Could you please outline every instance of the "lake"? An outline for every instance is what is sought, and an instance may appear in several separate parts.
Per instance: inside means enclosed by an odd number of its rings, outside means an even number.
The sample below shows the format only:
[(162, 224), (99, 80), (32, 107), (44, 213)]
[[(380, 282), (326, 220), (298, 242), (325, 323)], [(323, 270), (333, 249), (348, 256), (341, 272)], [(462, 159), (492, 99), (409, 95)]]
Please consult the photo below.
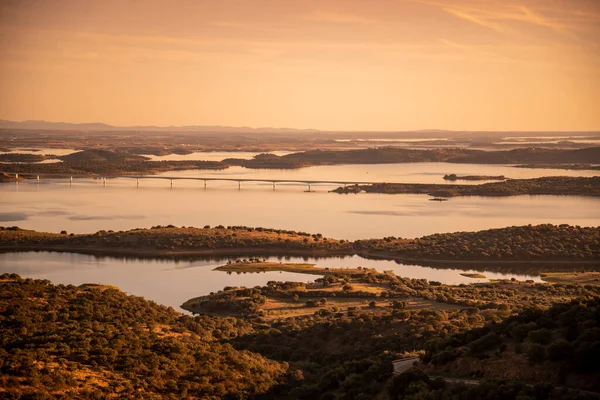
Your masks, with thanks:
[[(600, 176), (600, 171), (594, 170), (569, 170), (516, 168), (511, 165), (481, 164), (429, 163), (374, 164), (362, 164), (318, 166), (296, 169), (252, 169), (240, 167), (232, 167), (222, 170), (197, 170), (171, 171), (159, 174), (163, 176), (186, 177), (209, 177), (246, 178), (304, 180), (325, 180), (412, 183), (461, 184), (480, 184), (490, 181), (444, 181), (443, 176), (447, 174), (466, 175), (490, 175), (494, 176), (503, 175), (509, 178), (518, 179), (538, 178), (548, 176), (560, 176), (583, 177)], [(233, 184), (237, 187), (237, 183)]]
[[(181, 310), (179, 306), (188, 299), (220, 290), (227, 286), (262, 286), (271, 280), (284, 281), (311, 282), (319, 276), (284, 272), (275, 272), (231, 274), (212, 270), (236, 258), (186, 260), (150, 259), (103, 257), (71, 253), (45, 252), (18, 252), (16, 253), (0, 253), (0, 273), (9, 272), (18, 274), (26, 278), (47, 279), (56, 284), (69, 284), (78, 285), (91, 282), (118, 286), (123, 291)], [(391, 270), (397, 275), (412, 278), (432, 280), (450, 284), (484, 282), (488, 279), (477, 279), (461, 276), (460, 273), (476, 272), (471, 270), (439, 269), (414, 265), (403, 265), (393, 261), (365, 259), (359, 256), (330, 258), (266, 257), (269, 262), (313, 263), (323, 267), (336, 268), (362, 266), (380, 271)], [(515, 278), (521, 280), (531, 279), (540, 282), (539, 276), (525, 275), (501, 274), (490, 272), (482, 272), (486, 277), (492, 279), (506, 279)]]
[[(99, 179), (77, 179), (71, 187), (67, 180), (43, 180), (39, 185), (33, 180), (0, 184), (0, 225), (55, 232), (63, 230), (80, 234), (99, 230), (122, 230), (172, 224), (177, 226), (242, 225), (321, 233), (328, 237), (351, 240), (392, 236), (411, 238), (436, 233), (477, 230), (518, 225), (549, 223), (594, 226), (600, 225), (600, 199), (591, 197), (559, 196), (458, 197), (446, 202), (432, 202), (427, 195), (345, 194), (328, 193), (337, 185), (313, 185), (311, 194), (303, 184), (278, 184), (274, 191), (271, 183), (243, 183), (240, 191), (237, 182), (209, 182), (206, 191), (202, 181), (175, 181), (172, 189), (169, 181), (160, 179), (142, 180), (138, 189), (134, 179), (109, 179), (105, 188)], [(415, 164), (355, 165), (314, 167), (297, 170), (250, 170), (239, 167), (221, 171), (192, 171), (170, 172), (168, 176), (191, 176), (278, 179), (296, 179), (383, 180), (398, 182), (443, 182), (443, 173), (474, 174), (503, 174), (513, 172), (512, 176), (544, 174), (542, 170), (526, 170), (501, 166), (488, 166), (460, 164), (420, 163)], [(595, 171), (555, 171), (570, 174)]]
[[(139, 188), (133, 178), (109, 179), (105, 188), (100, 179), (76, 179), (72, 186), (65, 180), (42, 180), (39, 185), (33, 180), (0, 184), (0, 225), (55, 232), (62, 231), (84, 233), (102, 230), (122, 230), (172, 224), (177, 226), (242, 225), (304, 231), (347, 240), (394, 236), (411, 238), (435, 233), (478, 230), (518, 225), (550, 223), (589, 226), (600, 226), (600, 199), (591, 197), (560, 196), (458, 197), (442, 203), (429, 201), (427, 195), (395, 195), (375, 194), (341, 195), (327, 192), (337, 185), (313, 185), (310, 194), (304, 184), (278, 184), (274, 191), (271, 183), (243, 183), (240, 191), (237, 182), (209, 182), (206, 190), (202, 181), (176, 180), (172, 189), (169, 180), (155, 179), (141, 180)], [(48, 279), (55, 283), (77, 284), (92, 282), (115, 285), (126, 291), (176, 308), (190, 298), (216, 291), (226, 286), (263, 286), (268, 280), (312, 281), (316, 277), (293, 273), (229, 274), (212, 270), (228, 260), (142, 260), (63, 253), (28, 252), (0, 254), (0, 272), (16, 272), (25, 277)], [(506, 175), (515, 178), (529, 178), (547, 175), (594, 176), (598, 171), (576, 171), (520, 169), (504, 165), (414, 163), (401, 164), (320, 166), (293, 170), (255, 170), (236, 167), (221, 171), (190, 171), (170, 172), (161, 175), (180, 177), (191, 176), (240, 178), (444, 183), (443, 174), (466, 174)], [(398, 264), (394, 261), (368, 260), (356, 257), (316, 259), (291, 257), (286, 262), (311, 262), (332, 268), (360, 266), (392, 271), (401, 276), (439, 281), (453, 284), (483, 281), (459, 275), (470, 270), (436, 269), (422, 266)], [(540, 279), (536, 276), (515, 276), (484, 272), (488, 278)], [(269, 257), (273, 262), (281, 259)]]

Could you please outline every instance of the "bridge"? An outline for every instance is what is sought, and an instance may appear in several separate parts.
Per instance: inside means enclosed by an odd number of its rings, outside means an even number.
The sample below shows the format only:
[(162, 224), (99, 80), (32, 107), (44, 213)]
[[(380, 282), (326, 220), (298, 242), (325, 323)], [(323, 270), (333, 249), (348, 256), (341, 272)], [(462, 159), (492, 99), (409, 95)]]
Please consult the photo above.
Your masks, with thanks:
[[(349, 185), (362, 185), (379, 184), (384, 182), (360, 181), (323, 180), (287, 179), (242, 178), (228, 177), (185, 177), (173, 176), (151, 175), (80, 175), (43, 173), (16, 173), (15, 176), (18, 184), (19, 177), (35, 177), (38, 183), (44, 178), (51, 179), (61, 178), (68, 179), (70, 184), (73, 184), (74, 179), (101, 179), (105, 187), (107, 183), (107, 179), (123, 178), (124, 179), (135, 179), (137, 188), (140, 184), (140, 180), (158, 179), (170, 181), (170, 186), (173, 187), (174, 181), (183, 180), (188, 180), (203, 181), (206, 189), (208, 181), (221, 181), (238, 182), (238, 188), (241, 189), (242, 182), (253, 182), (272, 183), (274, 191), (277, 184), (282, 183), (296, 183), (308, 185), (308, 191), (311, 191), (311, 185), (320, 184), (329, 184), (346, 186)], [(4, 173), (8, 175), (13, 174)]]

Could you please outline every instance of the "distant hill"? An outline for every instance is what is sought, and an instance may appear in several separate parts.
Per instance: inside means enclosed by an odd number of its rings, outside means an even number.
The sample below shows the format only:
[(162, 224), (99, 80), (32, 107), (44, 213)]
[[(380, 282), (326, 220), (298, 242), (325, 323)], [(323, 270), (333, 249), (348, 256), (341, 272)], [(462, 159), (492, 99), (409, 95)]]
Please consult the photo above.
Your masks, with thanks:
[(177, 132), (191, 132), (240, 133), (244, 132), (265, 133), (315, 133), (319, 130), (309, 129), (276, 128), (268, 127), (255, 128), (247, 127), (213, 126), (194, 125), (186, 126), (168, 126), (164, 127), (156, 126), (115, 126), (102, 123), (79, 123), (57, 122), (51, 122), (40, 120), (14, 121), (4, 120), (0, 120), (0, 129), (50, 130), (66, 130), (89, 131), (154, 131)]
[(83, 151), (77, 152), (60, 157), (61, 160), (74, 162), (87, 161), (99, 162), (134, 161), (139, 161), (146, 160), (149, 158), (144, 156), (134, 155), (123, 152), (115, 152), (107, 150), (97, 149), (89, 149)]
[(385, 138), (413, 138), (425, 135), (429, 138), (463, 138), (467, 137), (492, 138), (507, 136), (517, 136), (530, 137), (541, 136), (599, 135), (600, 132), (594, 131), (585, 132), (575, 131), (461, 131), (438, 129), (406, 130), (389, 130), (385, 131), (367, 130), (332, 130), (261, 127), (255, 128), (243, 126), (239, 127), (211, 125), (163, 126), (116, 126), (103, 123), (84, 123), (52, 122), (41, 120), (32, 120), (20, 121), (0, 120), (0, 129), (45, 130), (61, 130), (107, 132), (174, 132), (219, 133), (262, 133), (283, 134), (287, 133), (302, 134), (316, 134), (314, 133), (341, 135), (345, 138), (362, 138), (366, 137)]

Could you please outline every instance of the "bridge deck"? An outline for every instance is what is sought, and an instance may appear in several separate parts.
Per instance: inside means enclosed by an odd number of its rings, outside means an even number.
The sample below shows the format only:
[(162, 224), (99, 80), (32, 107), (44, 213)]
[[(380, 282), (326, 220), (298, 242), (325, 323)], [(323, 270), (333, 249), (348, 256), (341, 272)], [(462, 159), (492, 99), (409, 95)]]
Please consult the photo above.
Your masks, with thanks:
[(358, 185), (378, 184), (384, 182), (364, 181), (321, 180), (293, 179), (276, 179), (254, 178), (217, 177), (193, 177), (171, 176), (143, 175), (72, 175), (68, 174), (36, 173), (20, 173), (17, 175), (25, 176), (59, 178), (87, 179), (100, 178), (108, 178), (145, 179), (184, 180), (214, 181), (249, 182), (284, 183), (322, 184), (328, 184), (351, 185), (360, 184)]

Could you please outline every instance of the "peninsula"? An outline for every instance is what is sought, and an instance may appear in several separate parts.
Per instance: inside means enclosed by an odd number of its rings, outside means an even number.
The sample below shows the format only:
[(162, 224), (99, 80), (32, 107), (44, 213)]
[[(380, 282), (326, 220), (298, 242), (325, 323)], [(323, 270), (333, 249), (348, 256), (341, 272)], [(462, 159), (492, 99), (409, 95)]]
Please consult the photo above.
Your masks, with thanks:
[(167, 226), (157, 226), (150, 229), (137, 229), (126, 231), (101, 231), (91, 234), (46, 233), (20, 229), (16, 227), (0, 228), (0, 251), (50, 250), (89, 253), (147, 256), (258, 255), (294, 255), (305, 256), (360, 255), (366, 257), (376, 257), (408, 262), (439, 264), (479, 264), (503, 266), (535, 264), (543, 262), (546, 266), (583, 265), (595, 266), (600, 258), (600, 227), (559, 226), (547, 224), (512, 227), (471, 232), (442, 233), (413, 239), (391, 237), (351, 241), (328, 238), (319, 233), (313, 234), (284, 230), (238, 226), (222, 226), (198, 228)]

